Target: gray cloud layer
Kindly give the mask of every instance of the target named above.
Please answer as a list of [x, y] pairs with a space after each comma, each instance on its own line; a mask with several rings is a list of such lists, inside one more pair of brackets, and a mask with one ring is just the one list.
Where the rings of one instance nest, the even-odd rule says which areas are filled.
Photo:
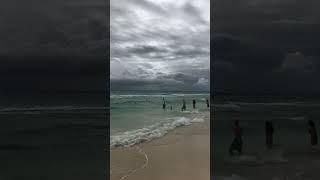
[[111, 0], [110, 45], [111, 87], [116, 89], [141, 88], [147, 87], [154, 90], [158, 89], [183, 90], [208, 90], [209, 83], [210, 31], [210, 9], [208, 0], [195, 1], [187, 0], [172, 1], [166, 0]]
[[28, 1], [6, 0], [0, 5], [0, 19], [1, 23], [0, 36], [0, 55], [4, 54], [15, 55], [17, 54], [22, 55], [26, 54], [39, 55], [73, 55], [107, 56], [108, 31], [107, 22], [108, 11], [106, 11], [107, 5], [105, 1], [99, 0], [93, 0], [89, 2], [81, 0], [79, 1], [72, 0], [68, 1], [58, 0], [53, 1], [47, 0], [32, 0]]
[[320, 73], [319, 59], [320, 55], [319, 46], [320, 14], [317, 8], [320, 4], [319, 1], [311, 0], [306, 1], [272, 0], [246, 0], [242, 1], [224, 0], [216, 0], [214, 6], [212, 16], [213, 35], [211, 39], [214, 45], [214, 62], [211, 69], [214, 73], [214, 77], [212, 81], [214, 87], [213, 91], [219, 92], [248, 93], [320, 93], [320, 83], [316, 83]]
[[[7, 93], [11, 94], [13, 98], [18, 100], [17, 96], [24, 94], [31, 98], [39, 98], [36, 93], [40, 91], [42, 92], [79, 91], [106, 91], [106, 87], [108, 66], [108, 41], [109, 27], [107, 27], [108, 22], [108, 8], [107, 1], [101, 0], [92, 0], [88, 1], [84, 0], [30, 0], [26, 1], [14, 0], [2, 0], [0, 8], [0, 20], [1, 24], [0, 33], [0, 80], [1, 84], [0, 88], [1, 96], [7, 96]], [[20, 103], [26, 99], [19, 99]]]

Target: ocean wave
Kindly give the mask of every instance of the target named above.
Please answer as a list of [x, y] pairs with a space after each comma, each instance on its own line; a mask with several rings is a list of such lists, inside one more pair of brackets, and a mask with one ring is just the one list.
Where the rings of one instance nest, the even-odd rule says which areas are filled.
[[132, 95], [128, 94], [124, 94], [126, 95], [110, 95], [110, 98], [125, 98], [140, 97], [168, 97], [171, 95], [159, 94], [152, 94], [148, 95], [140, 94], [130, 94]]
[[35, 106], [33, 107], [14, 107], [4, 108], [0, 109], [0, 113], [3, 114], [3, 113], [18, 112], [31, 113], [35, 111], [64, 111], [81, 110], [107, 110], [107, 108], [105, 107], [84, 107], [66, 106], [57, 106], [47, 107]]
[[316, 103], [298, 102], [241, 102], [233, 101], [232, 104], [235, 104], [239, 106], [258, 106], [256, 105], [261, 106], [300, 106], [302, 107], [309, 106], [307, 107], [312, 106], [320, 106], [320, 104]]
[[105, 123], [89, 123], [91, 122], [83, 123], [73, 123], [69, 122], [71, 123], [65, 123], [55, 124], [47, 127], [43, 127], [28, 129], [22, 129], [15, 132], [13, 133], [18, 134], [48, 134], [48, 132], [53, 133], [60, 133], [63, 131], [67, 133], [73, 133], [76, 131], [82, 131], [87, 133], [92, 132], [105, 132], [109, 126]]
[[283, 156], [284, 152], [284, 149], [282, 148], [276, 148], [274, 149], [268, 150], [258, 155], [244, 155], [229, 157], [226, 158], [225, 161], [234, 164], [248, 164], [261, 165], [271, 163], [273, 164], [278, 163], [284, 163], [289, 161]]
[[298, 121], [302, 121], [307, 119], [307, 117], [305, 116], [295, 116], [297, 117], [292, 117], [288, 118], [289, 120]]
[[112, 135], [110, 139], [110, 146], [112, 147], [125, 146], [130, 146], [144, 142], [147, 142], [153, 139], [161, 137], [165, 135], [170, 131], [178, 127], [191, 125], [193, 123], [202, 122], [205, 120], [201, 118], [188, 119], [190, 118], [182, 117], [176, 117], [174, 118], [169, 118], [172, 120], [169, 122], [163, 122], [159, 123], [143, 128], [135, 130], [125, 132], [118, 135]]
[[39, 147], [34, 146], [30, 146], [22, 144], [0, 144], [0, 150], [6, 150], [10, 151], [17, 150], [28, 150], [28, 149], [30, 150], [38, 148]]
[[214, 179], [219, 180], [246, 180], [246, 178], [244, 178], [238, 175], [234, 174], [230, 175], [232, 176], [220, 176], [214, 177]]
[[260, 158], [263, 163], [283, 163], [289, 161], [283, 156], [284, 152], [284, 149], [282, 148], [276, 148], [265, 152], [265, 153], [261, 155], [261, 158]]
[[140, 97], [162, 97], [160, 98], [165, 97], [178, 97], [183, 96], [181, 97], [188, 96], [209, 96], [209, 94], [207, 93], [200, 94], [202, 93], [195, 94], [192, 94], [182, 93], [180, 94], [126, 94], [110, 95], [110, 98], [123, 98]]
[[192, 110], [188, 111], [190, 110], [180, 111], [183, 113], [188, 113], [195, 114], [199, 113], [199, 110], [198, 109], [194, 109]]
[[278, 106], [285, 107], [315, 107], [320, 106], [320, 104], [311, 103], [299, 102], [239, 102], [233, 101], [231, 102], [220, 103], [218, 104], [213, 104], [213, 106], [216, 110], [220, 111], [222, 110], [226, 111], [230, 110], [234, 111], [247, 110], [259, 108], [270, 107], [280, 107]]
[[287, 106], [296, 105], [299, 103], [291, 102], [293, 103], [285, 102], [259, 102], [261, 103], [257, 102], [232, 102], [239, 105], [256, 105], [271, 106]]
[[209, 94], [207, 93], [200, 94], [202, 93], [198, 94], [171, 94], [174, 96], [209, 96]]
[[238, 105], [233, 103], [227, 103], [225, 104], [214, 104], [213, 107], [217, 109], [229, 109], [238, 111], [242, 108]]
[[194, 118], [190, 121], [193, 123], [200, 123], [205, 121], [204, 118], [197, 117], [195, 118]]

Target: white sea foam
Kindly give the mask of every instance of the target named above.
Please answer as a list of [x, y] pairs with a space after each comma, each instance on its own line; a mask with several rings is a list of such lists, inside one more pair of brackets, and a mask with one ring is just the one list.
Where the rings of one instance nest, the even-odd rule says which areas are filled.
[[261, 162], [259, 161], [257, 156], [251, 155], [242, 155], [240, 156], [235, 156], [226, 158], [226, 162], [228, 162], [234, 164], [260, 164]]
[[236, 104], [230, 103], [226, 103], [228, 104], [214, 104], [213, 106], [216, 108], [225, 109], [240, 110], [240, 106]]
[[231, 103], [236, 104], [240, 106], [258, 106], [256, 105], [261, 106], [292, 106], [307, 107], [312, 106], [310, 107], [319, 106], [319, 104], [315, 103], [298, 102], [240, 102], [234, 101]]
[[35, 106], [33, 107], [14, 107], [4, 108], [0, 109], [0, 112], [13, 112], [24, 111], [22, 112], [31, 111], [46, 111], [63, 110], [97, 110], [107, 110], [107, 108], [105, 107], [84, 107], [66, 106], [57, 106], [47, 107]]
[[283, 163], [288, 161], [287, 159], [283, 157], [284, 149], [282, 148], [279, 148], [275, 149], [269, 150], [262, 154], [261, 157], [261, 161], [264, 163]]
[[257, 103], [251, 102], [233, 102], [240, 105], [257, 105], [272, 106], [286, 106], [299, 105], [299, 103], [294, 102], [290, 103], [284, 102], [274, 102], [266, 103], [268, 102], [262, 103], [255, 102]]
[[194, 118], [190, 121], [193, 123], [200, 123], [205, 121], [204, 118], [197, 117], [195, 118]]
[[135, 130], [129, 131], [116, 135], [112, 135], [110, 139], [111, 139], [110, 145], [111, 147], [122, 146], [129, 146], [140, 143], [149, 141], [153, 139], [161, 137], [168, 133], [170, 131], [178, 127], [183, 126], [191, 125], [193, 122], [202, 122], [202, 119], [199, 118], [191, 119], [184, 117], [176, 117], [169, 120], [172, 120], [155, 124], [150, 126]]
[[226, 158], [226, 162], [232, 163], [235, 164], [253, 164], [260, 165], [270, 163], [284, 163], [288, 161], [287, 159], [283, 157], [283, 155], [284, 149], [278, 148], [280, 149], [274, 149], [265, 151], [258, 155], [247, 155], [235, 156]]
[[296, 116], [298, 117], [293, 117], [289, 118], [290, 120], [297, 121], [302, 121], [308, 119], [304, 116]]
[[190, 110], [180, 111], [183, 113], [190, 113], [195, 114], [199, 113], [199, 110], [197, 109], [196, 109], [189, 111]]

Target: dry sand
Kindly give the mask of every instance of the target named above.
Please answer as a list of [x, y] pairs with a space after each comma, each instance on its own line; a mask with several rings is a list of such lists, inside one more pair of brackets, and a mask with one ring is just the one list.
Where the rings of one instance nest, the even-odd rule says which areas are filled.
[[140, 144], [129, 148], [121, 147], [111, 149], [111, 180], [190, 180], [209, 180], [210, 172], [209, 174], [210, 166], [210, 152], [209, 147], [210, 133], [209, 122], [203, 122], [201, 123], [195, 123], [191, 125], [178, 128], [161, 138], [153, 140], [153, 141]]

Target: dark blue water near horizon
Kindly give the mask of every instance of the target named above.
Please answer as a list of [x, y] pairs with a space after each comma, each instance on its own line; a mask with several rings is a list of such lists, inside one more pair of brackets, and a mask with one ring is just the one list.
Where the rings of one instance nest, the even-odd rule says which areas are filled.
[[13, 95], [0, 95], [0, 162], [0, 179], [40, 179], [97, 179], [105, 177], [107, 171], [101, 168], [106, 167], [107, 130], [109, 129], [108, 122], [108, 113], [106, 92], [61, 92], [59, 93], [24, 93]]

